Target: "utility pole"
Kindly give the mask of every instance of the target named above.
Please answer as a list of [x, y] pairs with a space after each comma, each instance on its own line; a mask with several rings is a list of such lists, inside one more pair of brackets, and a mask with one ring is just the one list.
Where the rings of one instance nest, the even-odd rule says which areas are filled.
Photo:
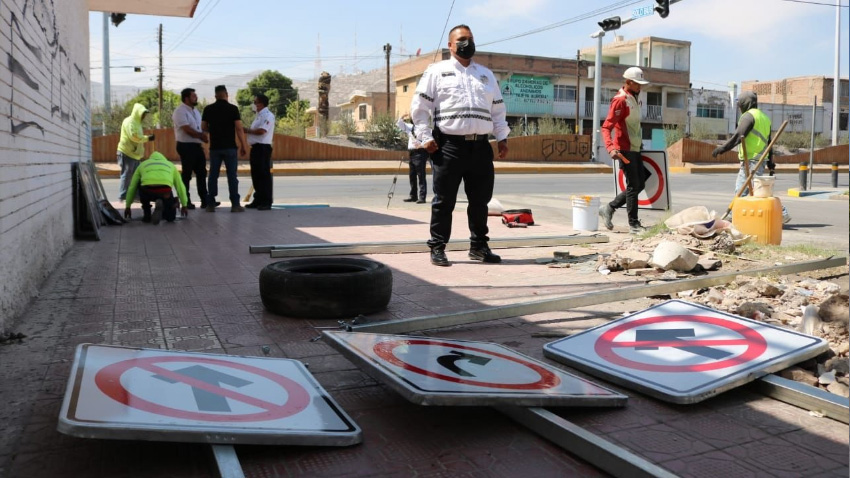
[[576, 85], [575, 100], [576, 104], [575, 125], [574, 134], [581, 134], [583, 128], [581, 127], [580, 118], [580, 72], [582, 64], [580, 50], [577, 50], [576, 63]]
[[111, 95], [110, 72], [109, 36], [109, 31], [110, 13], [104, 11], [103, 16], [103, 49], [102, 53], [103, 65], [103, 90], [104, 112], [102, 116], [102, 134], [107, 135], [107, 119], [111, 113]]
[[163, 106], [163, 65], [162, 42], [162, 24], [159, 24], [158, 35], [159, 57], [159, 64], [158, 87], [158, 115], [157, 128], [161, 128], [161, 122]]
[[[840, 125], [840, 85], [841, 81], [840, 74], [840, 51], [841, 5], [839, 0], [836, 0], [836, 9], [835, 13], [836, 17], [835, 38], [835, 64], [833, 84], [833, 123], [831, 139], [831, 145], [834, 146], [838, 145], [838, 133]], [[813, 171], [814, 170], [810, 170], [810, 176]]]
[[388, 114], [392, 114], [390, 111], [390, 53], [392, 48], [390, 44], [386, 43], [383, 48], [386, 56], [386, 110]]
[[605, 32], [601, 30], [590, 36], [598, 39], [598, 43], [596, 53], [594, 71], [594, 94], [592, 134], [592, 146], [591, 153], [593, 162], [603, 162], [599, 156], [600, 134], [600, 124], [601, 84], [602, 69], [601, 62], [602, 42]]

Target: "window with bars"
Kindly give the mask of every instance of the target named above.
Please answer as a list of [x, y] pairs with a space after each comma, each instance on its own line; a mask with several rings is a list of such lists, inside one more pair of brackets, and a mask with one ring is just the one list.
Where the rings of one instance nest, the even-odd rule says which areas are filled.
[[559, 102], [575, 102], [576, 96], [576, 89], [574, 86], [562, 85], [554, 85], [554, 101]]
[[721, 119], [724, 118], [724, 113], [725, 109], [722, 105], [718, 105], [698, 104], [697, 108], [697, 112], [696, 116], [702, 118], [717, 118]]

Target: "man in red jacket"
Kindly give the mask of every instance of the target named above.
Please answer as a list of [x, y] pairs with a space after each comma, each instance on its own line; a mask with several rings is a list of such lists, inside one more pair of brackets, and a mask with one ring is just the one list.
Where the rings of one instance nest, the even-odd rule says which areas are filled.
[[625, 84], [611, 101], [608, 114], [601, 128], [607, 151], [614, 161], [620, 161], [619, 166], [625, 177], [626, 190], [617, 195], [612, 202], [600, 207], [599, 214], [603, 219], [605, 227], [609, 230], [613, 229], [612, 217], [615, 210], [626, 204], [630, 233], [637, 234], [645, 231], [638, 218], [638, 195], [644, 189], [647, 172], [644, 167], [641, 155], [642, 135], [640, 119], [641, 113], [638, 97], [642, 86], [649, 83], [644, 77], [642, 69], [630, 66], [624, 73]]

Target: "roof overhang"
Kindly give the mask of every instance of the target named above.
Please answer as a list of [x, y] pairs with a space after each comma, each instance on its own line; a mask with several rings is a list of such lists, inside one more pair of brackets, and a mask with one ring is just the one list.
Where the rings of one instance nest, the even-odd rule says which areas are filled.
[[162, 16], [185, 17], [193, 17], [200, 0], [88, 0], [89, 11], [97, 11], [117, 13], [138, 14]]

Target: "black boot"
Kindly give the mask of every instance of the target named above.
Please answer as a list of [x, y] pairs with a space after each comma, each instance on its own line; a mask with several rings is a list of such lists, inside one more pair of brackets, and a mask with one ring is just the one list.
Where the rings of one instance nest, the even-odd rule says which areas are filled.
[[485, 243], [483, 246], [477, 246], [473, 247], [469, 250], [468, 257], [473, 260], [488, 263], [497, 263], [501, 262], [501, 257], [493, 253]]
[[445, 246], [441, 247], [435, 247], [431, 249], [430, 258], [432, 264], [438, 266], [446, 267], [451, 265], [445, 253]]

